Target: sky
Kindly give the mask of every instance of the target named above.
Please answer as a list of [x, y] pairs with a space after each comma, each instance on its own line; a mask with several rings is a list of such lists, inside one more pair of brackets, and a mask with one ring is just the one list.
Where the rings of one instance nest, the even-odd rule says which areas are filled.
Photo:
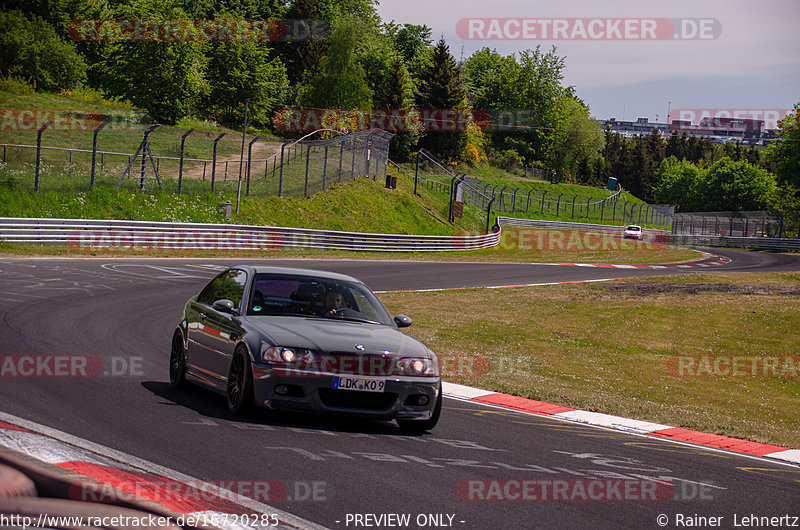
[[[541, 45], [545, 51], [555, 44], [559, 57], [565, 57], [564, 84], [574, 86], [577, 94], [590, 108], [593, 116], [600, 119], [636, 120], [641, 117], [664, 123], [668, 111], [673, 119], [683, 111], [683, 117], [738, 111], [740, 116], [758, 118], [758, 112], [790, 108], [800, 101], [800, 0], [380, 0], [378, 11], [384, 22], [424, 24], [432, 28], [432, 39], [444, 38], [456, 60], [468, 57], [477, 50], [489, 46], [505, 56]], [[665, 39], [677, 30], [684, 36], [704, 38]], [[630, 18], [628, 38], [624, 35], [625, 20]], [[555, 26], [567, 29], [555, 35]], [[624, 37], [603, 40], [597, 36]]]

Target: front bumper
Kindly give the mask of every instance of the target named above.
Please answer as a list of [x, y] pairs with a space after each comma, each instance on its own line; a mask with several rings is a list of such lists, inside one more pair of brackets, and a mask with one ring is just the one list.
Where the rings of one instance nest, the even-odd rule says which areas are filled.
[[[380, 378], [386, 381], [384, 392], [371, 392], [333, 389], [333, 381], [337, 374], [318, 372], [291, 373], [267, 363], [253, 363], [253, 380], [255, 401], [257, 405], [276, 410], [294, 411], [356, 416], [377, 420], [406, 419], [426, 420], [430, 418], [441, 389], [441, 377], [386, 376]], [[289, 390], [289, 394], [278, 394], [275, 388], [284, 384]], [[421, 396], [427, 397], [427, 401], [423, 406], [417, 403]]]

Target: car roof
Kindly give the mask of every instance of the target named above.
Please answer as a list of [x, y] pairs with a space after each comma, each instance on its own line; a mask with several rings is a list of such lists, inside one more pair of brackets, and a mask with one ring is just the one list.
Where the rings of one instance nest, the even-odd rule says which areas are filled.
[[626, 230], [631, 229], [637, 230], [635, 229], [641, 230], [641, 226], [637, 225], [628, 225], [628, 226], [626, 229]]
[[359, 283], [364, 283], [356, 278], [346, 275], [329, 271], [325, 271], [313, 269], [309, 269], [290, 267], [266, 266], [255, 266], [242, 264], [230, 267], [248, 270], [257, 274], [281, 274], [288, 275], [311, 276], [332, 280], [349, 281]]

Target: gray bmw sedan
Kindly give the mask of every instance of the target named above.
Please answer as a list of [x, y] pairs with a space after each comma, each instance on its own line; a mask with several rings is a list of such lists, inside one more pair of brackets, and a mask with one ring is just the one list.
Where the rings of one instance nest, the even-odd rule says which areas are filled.
[[330, 272], [278, 267], [253, 267], [244, 265], [230, 268], [218, 275], [185, 304], [183, 317], [173, 335], [170, 357], [170, 382], [175, 389], [190, 381], [224, 394], [231, 412], [236, 415], [255, 405], [272, 409], [349, 415], [378, 420], [395, 420], [402, 429], [417, 431], [431, 430], [438, 421], [442, 404], [440, 367], [437, 356], [422, 343], [404, 334], [397, 329], [411, 325], [411, 319], [403, 314], [392, 318], [380, 301], [364, 284], [355, 278]]

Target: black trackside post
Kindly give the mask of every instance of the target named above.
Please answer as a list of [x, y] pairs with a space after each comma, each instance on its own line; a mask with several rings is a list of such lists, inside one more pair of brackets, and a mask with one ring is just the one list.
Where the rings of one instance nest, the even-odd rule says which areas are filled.
[[214, 192], [215, 186], [215, 173], [217, 154], [217, 143], [228, 133], [222, 133], [214, 140], [213, 145], [212, 159], [211, 182], [211, 191]]
[[107, 122], [103, 122], [96, 128], [93, 134], [92, 155], [91, 170], [90, 183], [90, 187], [93, 187], [95, 183], [96, 169], [96, 159], [97, 149], [98, 135], [101, 130], [106, 126]]
[[35, 192], [39, 192], [41, 156], [41, 151], [42, 135], [45, 129], [47, 129], [52, 122], [48, 121], [37, 131], [37, 148], [36, 155], [35, 178]]

